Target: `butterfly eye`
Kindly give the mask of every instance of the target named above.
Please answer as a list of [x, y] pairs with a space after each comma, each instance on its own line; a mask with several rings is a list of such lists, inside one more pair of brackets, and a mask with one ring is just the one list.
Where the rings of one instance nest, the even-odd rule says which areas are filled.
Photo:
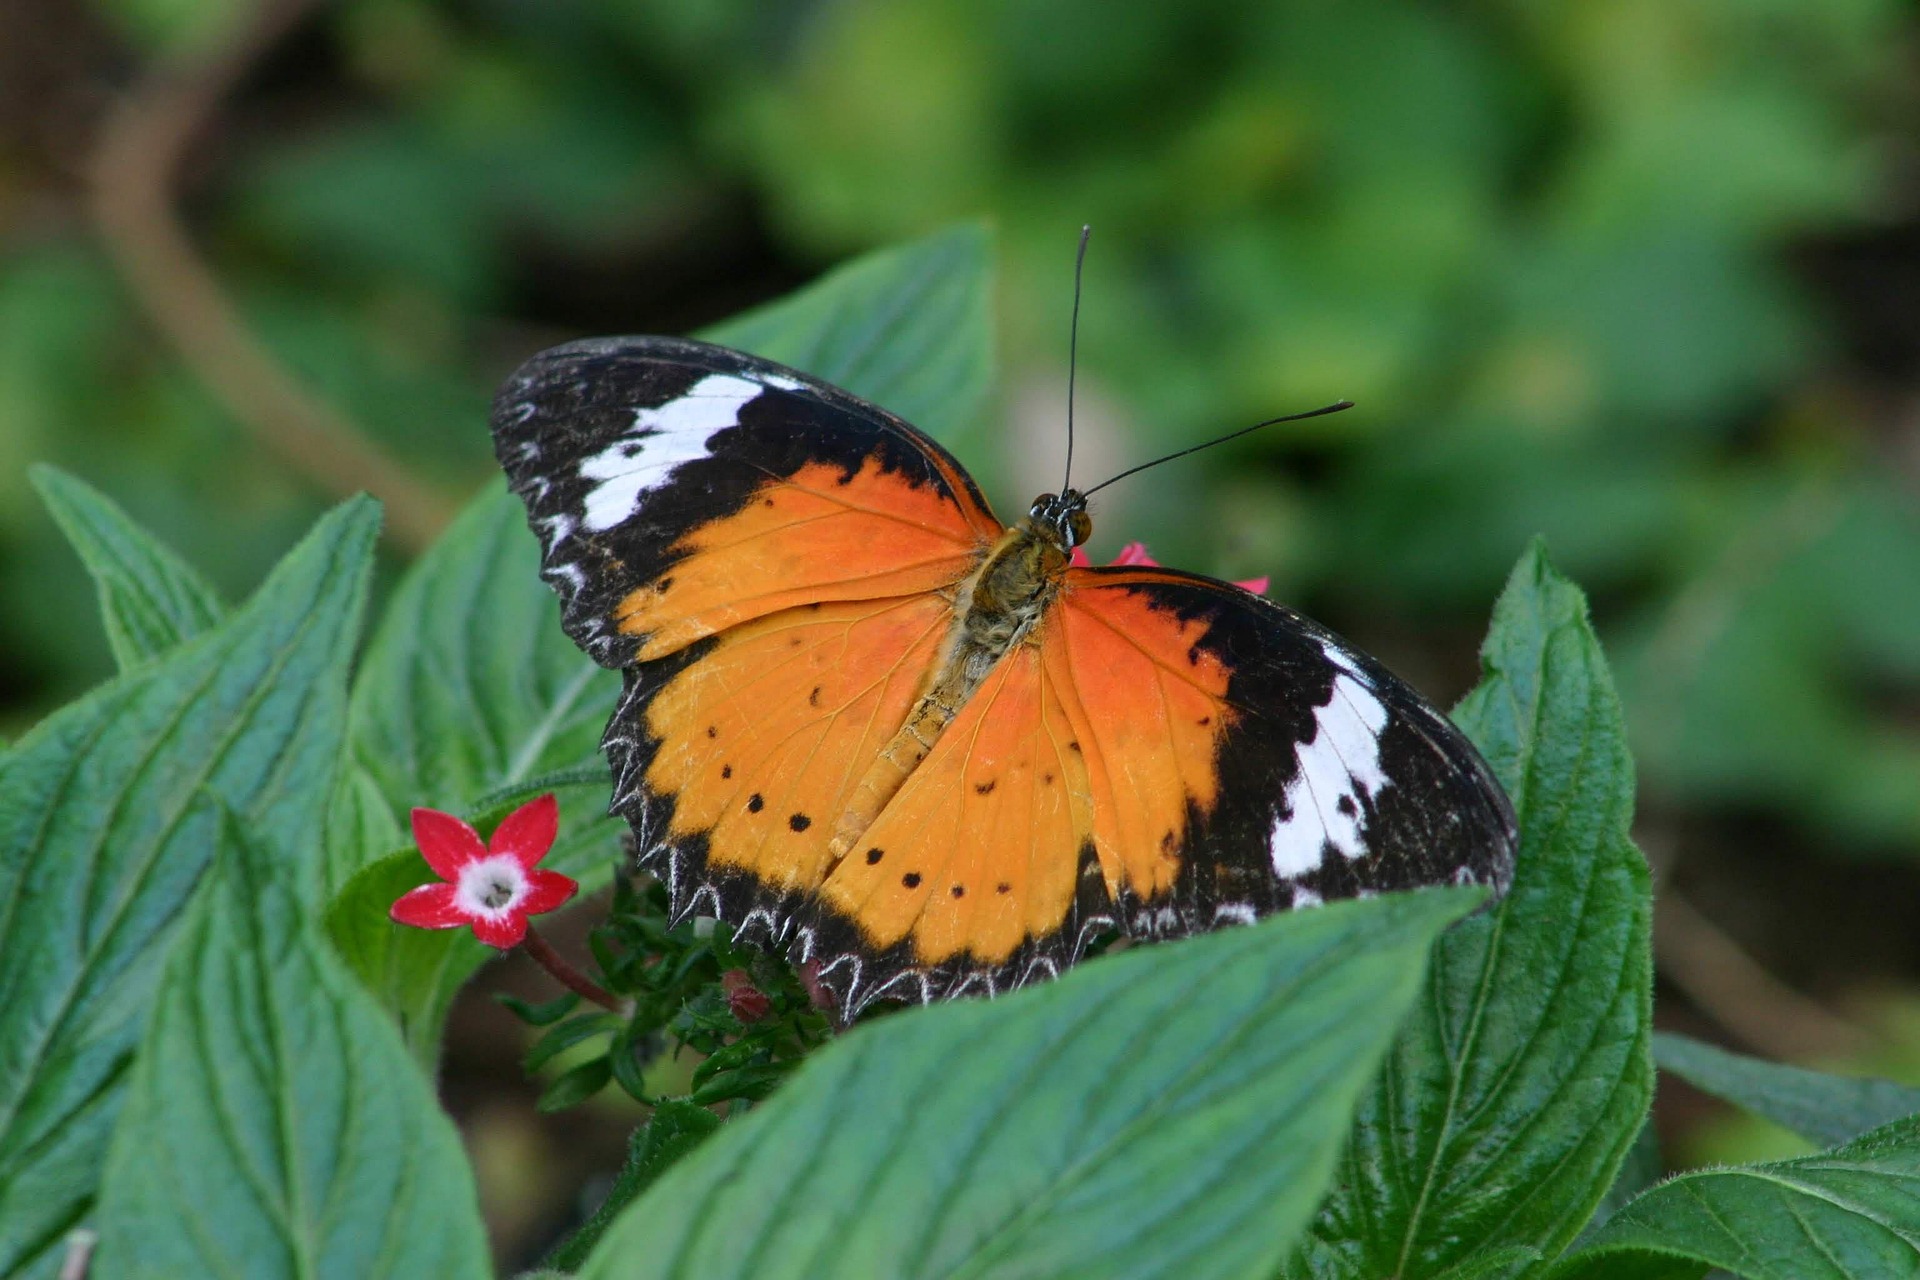
[[1071, 515], [1069, 520], [1072, 546], [1078, 546], [1084, 544], [1090, 536], [1091, 530], [1091, 519], [1085, 510], [1076, 510]]

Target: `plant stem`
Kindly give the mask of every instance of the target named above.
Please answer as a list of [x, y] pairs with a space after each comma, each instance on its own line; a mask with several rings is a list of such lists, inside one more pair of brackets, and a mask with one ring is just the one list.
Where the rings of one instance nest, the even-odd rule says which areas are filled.
[[557, 952], [530, 924], [521, 945], [528, 955], [560, 983], [590, 1001], [612, 1012], [624, 1015], [627, 1011], [615, 997], [576, 969]]

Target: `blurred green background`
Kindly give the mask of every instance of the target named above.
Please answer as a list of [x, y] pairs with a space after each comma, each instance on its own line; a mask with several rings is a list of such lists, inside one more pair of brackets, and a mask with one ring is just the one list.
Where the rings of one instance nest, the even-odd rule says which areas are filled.
[[[685, 332], [783, 292], [853, 253], [978, 217], [998, 232], [1003, 402], [955, 445], [1005, 512], [1057, 482], [1074, 235], [1091, 221], [1080, 366], [1083, 482], [1250, 421], [1350, 396], [1357, 411], [1262, 433], [1102, 494], [1095, 555], [1142, 537], [1162, 560], [1233, 577], [1272, 574], [1275, 592], [1372, 648], [1443, 703], [1472, 684], [1474, 647], [1503, 574], [1536, 530], [1591, 595], [1622, 686], [1642, 778], [1640, 835], [1661, 880], [1662, 1021], [1758, 1052], [1917, 1076], [1920, 1055], [1920, 23], [1892, 0], [1494, 0], [1445, 6], [1390, 0], [1050, 0], [750, 4], [735, 0], [85, 0], [11, 0], [0, 15], [0, 725], [7, 737], [110, 671], [89, 587], [23, 478], [28, 461], [56, 461], [107, 490], [238, 598], [341, 486], [338, 471], [299, 460], [285, 403], [235, 388], [202, 313], [152, 317], [127, 271], [168, 210], [122, 197], [169, 120], [190, 121], [171, 207], [246, 338], [306, 404], [375, 443], [426, 527], [492, 473], [484, 410], [496, 380], [537, 347], [592, 332]], [[537, 1165], [556, 1140], [492, 1129], [486, 1034], [476, 1031], [449, 1067], [452, 1095], [502, 1169]], [[1762, 1142], [1679, 1088], [1666, 1091], [1662, 1128], [1681, 1157], [1742, 1154]], [[214, 86], [225, 69], [233, 88], [183, 110], [167, 86]]]

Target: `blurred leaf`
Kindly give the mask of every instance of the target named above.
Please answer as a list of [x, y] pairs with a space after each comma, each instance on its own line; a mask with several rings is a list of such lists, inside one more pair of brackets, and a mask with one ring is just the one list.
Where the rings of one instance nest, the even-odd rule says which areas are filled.
[[306, 271], [339, 273], [374, 281], [408, 280], [469, 304], [484, 303], [501, 267], [487, 233], [487, 213], [459, 156], [426, 130], [403, 117], [398, 121], [369, 120], [284, 143], [242, 172], [244, 212], [250, 227], [300, 251], [299, 262]]
[[1895, 1122], [1829, 1152], [1794, 1160], [1689, 1172], [1662, 1183], [1621, 1210], [1592, 1239], [1553, 1271], [1555, 1280], [1693, 1280], [1713, 1265], [1748, 1280], [1891, 1280], [1920, 1274], [1920, 1117]]
[[1489, 1253], [1518, 1247], [1552, 1253], [1571, 1241], [1601, 1201], [1635, 1139], [1652, 1098], [1653, 1072], [1648, 1052], [1651, 988], [1649, 876], [1628, 835], [1634, 784], [1617, 699], [1580, 590], [1554, 572], [1538, 542], [1521, 558], [1497, 606], [1482, 654], [1484, 680], [1455, 713], [1507, 787], [1520, 822], [1521, 845], [1513, 887], [1501, 903], [1440, 940], [1431, 978], [1374, 1091], [1363, 1102], [1334, 1192], [1312, 1229], [1321, 1247], [1296, 1259], [1291, 1276], [1434, 1278]]
[[1678, 1035], [1658, 1032], [1652, 1041], [1658, 1066], [1681, 1076], [1698, 1088], [1789, 1129], [1824, 1147], [1845, 1143], [1890, 1121], [1920, 1113], [1920, 1090], [1885, 1080], [1834, 1075], [1745, 1057]]
[[221, 834], [195, 798], [204, 790], [239, 812], [275, 853], [278, 877], [305, 900], [318, 880], [319, 842], [345, 720], [345, 687], [378, 519], [375, 504], [360, 498], [325, 518], [232, 620], [46, 719], [0, 760], [0, 958], [0, 1272], [51, 1275], [61, 1234], [86, 1214], [133, 1053], [178, 916], [220, 846]]
[[31, 499], [24, 482], [32, 462], [45, 460], [73, 437], [79, 407], [98, 408], [103, 388], [98, 366], [112, 347], [120, 314], [116, 286], [105, 263], [68, 245], [51, 244], [0, 255], [0, 418], [8, 427], [0, 436], [0, 498], [4, 498], [8, 525], [22, 522], [17, 504]]
[[992, 94], [995, 52], [982, 37], [980, 14], [960, 0], [927, 0], [910, 6], [815, 7], [788, 52], [784, 75], [733, 76], [721, 116], [734, 150], [746, 154], [786, 220], [801, 229], [805, 241], [841, 252], [862, 242], [887, 241], [979, 208], [995, 164], [999, 138]]
[[1695, 551], [1687, 582], [1634, 636], [1622, 665], [1622, 680], [1634, 717], [1635, 744], [1651, 785], [1682, 801], [1747, 804], [1797, 813], [1826, 824], [1862, 854], [1920, 842], [1920, 801], [1911, 782], [1920, 766], [1920, 737], [1901, 721], [1899, 690], [1920, 687], [1920, 526], [1910, 501], [1884, 484], [1818, 471], [1789, 484], [1782, 478], [1713, 484], [1701, 504], [1717, 518]]
[[474, 1186], [459, 1136], [380, 1010], [334, 958], [310, 913], [280, 873], [278, 855], [250, 836], [217, 801], [211, 807], [223, 854], [165, 969], [110, 1151], [99, 1206], [99, 1273], [118, 1276], [379, 1277], [491, 1275]]
[[1569, 235], [1539, 242], [1535, 260], [1510, 267], [1514, 328], [1535, 340], [1564, 341], [1583, 363], [1596, 393], [1584, 425], [1593, 432], [1605, 426], [1616, 441], [1638, 422], [1658, 423], [1661, 430], [1724, 430], [1738, 420], [1721, 410], [1793, 375], [1811, 347], [1786, 285], [1741, 242], [1688, 227], [1658, 224], [1611, 236]]
[[[960, 1001], [901, 1013], [860, 1027], [817, 1052], [777, 1094], [695, 1151], [621, 1215], [591, 1255], [583, 1276], [883, 1275], [1242, 1276], [1270, 1270], [1311, 1212], [1331, 1171], [1352, 1107], [1419, 983], [1430, 940], [1476, 900], [1470, 892], [1440, 891], [1345, 903], [1182, 942], [1094, 960], [1051, 982], [990, 1002]], [[885, 1213], [858, 1188], [885, 1187]]]
[[92, 6], [111, 18], [124, 36], [129, 36], [149, 51], [179, 55], [190, 49], [202, 49], [212, 45], [226, 34], [246, 11], [240, 0], [95, 0]]
[[77, 479], [49, 466], [33, 468], [32, 480], [94, 580], [106, 630], [120, 669], [126, 671], [213, 627], [226, 612], [214, 591], [192, 568], [136, 524], [112, 501]]

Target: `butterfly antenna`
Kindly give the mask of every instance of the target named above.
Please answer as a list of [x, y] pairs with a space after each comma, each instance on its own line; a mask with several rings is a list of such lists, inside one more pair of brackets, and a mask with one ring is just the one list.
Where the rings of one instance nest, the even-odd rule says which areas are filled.
[[1221, 444], [1265, 427], [1282, 423], [1307, 419], [1339, 412], [1354, 407], [1354, 401], [1343, 400], [1312, 410], [1269, 419], [1139, 465], [1122, 472], [1083, 492], [1088, 496], [1120, 480], [1157, 465]]
[[1070, 486], [1071, 467], [1074, 434], [1073, 425], [1075, 373], [1077, 366], [1077, 333], [1082, 287], [1082, 273], [1091, 230], [1090, 225], [1083, 225], [1079, 240], [1074, 276], [1073, 301], [1070, 329], [1069, 384], [1068, 388], [1066, 465], [1061, 492], [1066, 493]]

